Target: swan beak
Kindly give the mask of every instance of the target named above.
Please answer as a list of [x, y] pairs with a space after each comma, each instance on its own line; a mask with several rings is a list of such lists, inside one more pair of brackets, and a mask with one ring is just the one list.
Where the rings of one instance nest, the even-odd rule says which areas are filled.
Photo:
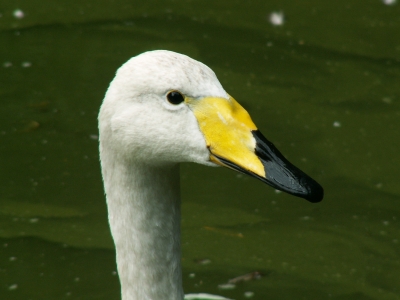
[[228, 99], [212, 97], [198, 99], [186, 98], [185, 101], [194, 113], [204, 136], [210, 153], [210, 160], [219, 165], [224, 166], [256, 178], [277, 189], [305, 199], [311, 202], [318, 202], [322, 200], [324, 194], [323, 189], [318, 183], [288, 161], [271, 142], [266, 139], [257, 128], [246, 111], [236, 100], [231, 97]]

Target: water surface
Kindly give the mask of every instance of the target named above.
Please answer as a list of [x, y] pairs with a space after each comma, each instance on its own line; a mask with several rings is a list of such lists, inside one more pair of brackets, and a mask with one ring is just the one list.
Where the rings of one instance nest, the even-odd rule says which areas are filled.
[[[214, 70], [226, 90], [248, 110], [261, 131], [295, 164], [318, 180], [325, 188], [326, 197], [322, 203], [314, 204], [275, 191], [255, 180], [222, 168], [208, 168], [191, 164], [182, 165], [183, 212], [182, 231], [184, 286], [186, 292], [210, 292], [237, 299], [246, 299], [245, 292], [254, 292], [253, 299], [400, 299], [400, 188], [398, 184], [400, 160], [398, 130], [400, 121], [400, 3], [388, 5], [378, 0], [359, 0], [323, 2], [312, 0], [299, 3], [291, 1], [199, 2], [148, 1], [139, 5], [126, 1], [72, 1], [67, 5], [48, 1], [21, 3], [5, 0], [0, 9], [0, 267], [0, 298], [9, 300], [82, 299], [119, 299], [119, 287], [100, 174], [97, 149], [97, 113], [106, 89], [117, 68], [129, 58], [146, 50], [167, 49], [186, 54], [207, 64]], [[264, 276], [260, 279], [238, 284], [234, 290], [222, 290], [217, 287], [233, 278], [254, 271], [261, 271]], [[271, 25], [269, 17], [272, 12], [284, 13], [284, 23], [280, 26]], [[25, 15], [19, 19], [12, 15], [19, 8]]]

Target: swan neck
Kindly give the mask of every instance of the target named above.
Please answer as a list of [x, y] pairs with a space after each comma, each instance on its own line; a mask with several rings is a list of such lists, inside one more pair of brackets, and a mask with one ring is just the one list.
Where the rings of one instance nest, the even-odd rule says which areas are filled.
[[117, 266], [120, 279], [122, 294], [122, 300], [159, 300], [163, 299], [182, 300], [184, 296], [182, 288], [180, 238], [180, 220], [179, 165], [152, 166], [135, 163], [113, 161], [112, 168], [107, 168], [106, 163], [102, 160], [103, 175], [106, 192], [110, 226], [116, 248]]

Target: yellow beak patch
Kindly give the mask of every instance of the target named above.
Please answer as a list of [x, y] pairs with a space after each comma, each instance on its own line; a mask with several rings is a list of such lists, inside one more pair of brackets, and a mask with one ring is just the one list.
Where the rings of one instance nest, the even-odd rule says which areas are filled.
[[220, 157], [237, 165], [244, 169], [265, 178], [265, 172], [264, 167], [260, 160], [255, 153], [256, 142], [251, 132], [258, 129], [251, 119], [248, 113], [236, 100], [231, 97], [229, 99], [214, 97], [208, 97], [200, 99], [195, 99], [186, 97], [185, 101], [194, 113], [198, 121], [200, 129], [204, 136], [208, 147], [210, 151], [210, 160], [219, 165], [227, 166], [217, 158]]

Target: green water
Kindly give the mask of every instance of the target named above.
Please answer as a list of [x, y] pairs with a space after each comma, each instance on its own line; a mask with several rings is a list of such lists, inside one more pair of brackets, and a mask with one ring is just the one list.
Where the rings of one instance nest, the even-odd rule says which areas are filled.
[[[314, 204], [275, 191], [255, 180], [222, 168], [208, 168], [191, 164], [182, 165], [183, 210], [182, 231], [184, 286], [186, 292], [210, 292], [237, 299], [246, 299], [245, 292], [254, 292], [252, 299], [400, 299], [400, 154], [400, 3], [385, 5], [381, 0], [293, 1], [147, 1], [137, 5], [132, 1], [15, 1], [3, 0], [0, 9], [0, 299], [14, 300], [81, 299], [119, 299], [119, 286], [114, 259], [113, 244], [109, 233], [97, 151], [97, 112], [108, 84], [117, 68], [130, 57], [147, 50], [168, 49], [186, 54], [207, 64], [215, 71], [225, 89], [248, 110], [261, 131], [293, 162], [320, 182], [325, 188], [326, 196], [322, 203]], [[254, 271], [260, 271], [265, 275], [260, 279], [238, 284], [234, 290], [222, 290], [217, 287], [233, 278]], [[268, 16], [275, 11], [283, 12], [286, 20], [282, 26], [272, 26]], [[16, 8], [24, 11], [24, 18], [18, 19], [11, 15]], [[207, 258], [210, 264], [198, 263]]]

